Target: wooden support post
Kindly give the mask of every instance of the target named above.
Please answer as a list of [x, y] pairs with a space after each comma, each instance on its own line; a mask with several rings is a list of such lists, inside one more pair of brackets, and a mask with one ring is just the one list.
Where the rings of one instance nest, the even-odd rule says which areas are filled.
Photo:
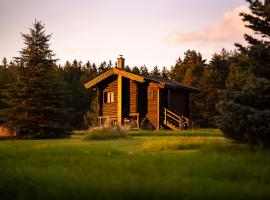
[[166, 126], [167, 124], [167, 109], [165, 107], [164, 111], [165, 109], [164, 114], [165, 118], [164, 121]]
[[167, 98], [168, 96], [167, 101], [168, 103], [167, 108], [170, 109], [171, 107], [171, 91], [172, 90], [168, 89], [168, 94]]
[[117, 121], [119, 126], [123, 125], [122, 124], [122, 76], [120, 75], [118, 75], [118, 85], [117, 100], [118, 98], [117, 107]]
[[157, 88], [157, 113], [158, 121], [157, 125], [158, 123], [157, 130], [161, 129], [160, 128], [160, 90], [161, 89]]

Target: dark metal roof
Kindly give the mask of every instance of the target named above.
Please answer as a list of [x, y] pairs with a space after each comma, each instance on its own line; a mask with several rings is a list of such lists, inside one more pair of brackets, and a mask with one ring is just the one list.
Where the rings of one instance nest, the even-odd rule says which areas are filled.
[[191, 92], [200, 92], [201, 90], [195, 87], [194, 87], [187, 85], [184, 84], [179, 82], [167, 79], [161, 78], [157, 78], [149, 76], [144, 76], [145, 79], [151, 81], [157, 82], [159, 83], [163, 83], [168, 87], [173, 88], [177, 88], [190, 91]]

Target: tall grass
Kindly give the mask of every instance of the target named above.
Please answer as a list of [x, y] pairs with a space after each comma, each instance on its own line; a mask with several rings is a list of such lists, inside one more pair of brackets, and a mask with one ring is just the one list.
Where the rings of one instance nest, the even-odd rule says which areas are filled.
[[111, 128], [107, 128], [93, 129], [87, 132], [88, 133], [84, 136], [84, 140], [104, 140], [109, 139], [126, 138], [128, 136], [127, 131], [121, 128], [117, 127], [113, 127]]

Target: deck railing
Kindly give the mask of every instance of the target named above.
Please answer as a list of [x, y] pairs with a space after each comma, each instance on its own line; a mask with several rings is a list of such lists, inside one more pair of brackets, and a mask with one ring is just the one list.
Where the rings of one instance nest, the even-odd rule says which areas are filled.
[[108, 127], [112, 126], [116, 126], [117, 124], [117, 116], [99, 116], [99, 125], [102, 126]]
[[[99, 125], [102, 126], [107, 127], [116, 126], [117, 124], [117, 116], [99, 116]], [[131, 122], [135, 122], [136, 126], [135, 128], [138, 129], [139, 127], [139, 113], [130, 113], [128, 118], [124, 118], [123, 121], [123, 125], [126, 126], [130, 125]], [[133, 126], [132, 128], [134, 128]]]

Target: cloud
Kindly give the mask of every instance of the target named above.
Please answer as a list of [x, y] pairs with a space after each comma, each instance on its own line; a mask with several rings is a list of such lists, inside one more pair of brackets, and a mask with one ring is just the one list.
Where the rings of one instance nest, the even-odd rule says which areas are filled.
[[204, 28], [189, 32], [184, 33], [182, 32], [174, 32], [168, 35], [165, 39], [165, 43], [169, 45], [176, 45], [189, 43], [202, 44], [220, 44], [233, 43], [243, 41], [243, 35], [249, 31], [245, 28], [244, 24], [239, 15], [242, 12], [249, 13], [248, 6], [239, 6], [231, 11], [224, 13], [223, 18], [214, 24]]

